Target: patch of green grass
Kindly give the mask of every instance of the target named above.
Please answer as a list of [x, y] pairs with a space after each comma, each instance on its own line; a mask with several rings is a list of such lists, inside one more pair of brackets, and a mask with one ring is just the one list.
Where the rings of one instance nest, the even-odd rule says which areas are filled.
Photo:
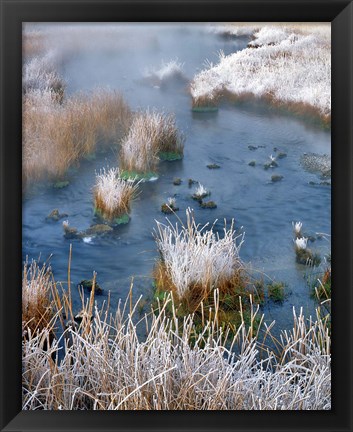
[[198, 107], [194, 107], [192, 108], [192, 112], [203, 113], [213, 112], [217, 112], [218, 111], [218, 107], [212, 106], [205, 106], [201, 107], [202, 106]]
[[54, 183], [53, 182], [53, 187], [56, 189], [62, 189], [70, 185], [69, 181], [65, 180], [67, 181], [63, 180], [65, 181], [58, 181]]
[[183, 158], [183, 154], [175, 152], [159, 152], [158, 155], [161, 161], [173, 161], [180, 160]]
[[273, 282], [267, 286], [269, 298], [275, 302], [279, 302], [280, 303], [284, 301], [285, 297], [285, 283], [281, 282]]
[[[111, 221], [109, 221], [109, 224], [114, 225], [118, 225], [127, 224], [130, 220], [130, 216], [126, 213], [121, 216], [116, 218]], [[98, 217], [100, 219], [104, 220], [106, 219], [102, 216], [102, 212], [99, 209], [95, 208], [94, 209], [94, 215]]]
[[119, 225], [126, 224], [130, 221], [130, 216], [127, 214], [125, 214], [120, 217], [116, 218], [113, 220], [113, 224]]
[[154, 172], [149, 172], [143, 173], [135, 171], [128, 171], [124, 170], [126, 171], [121, 171], [120, 176], [122, 179], [126, 180], [130, 180], [134, 179], [139, 180], [150, 180], [151, 178], [158, 177], [158, 173]]

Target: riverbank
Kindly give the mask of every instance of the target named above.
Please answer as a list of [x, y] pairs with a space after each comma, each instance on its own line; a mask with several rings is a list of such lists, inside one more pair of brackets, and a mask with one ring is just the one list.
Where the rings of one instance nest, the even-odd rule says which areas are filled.
[[255, 25], [239, 26], [235, 23], [224, 27], [220, 26], [212, 29], [220, 34], [236, 37], [252, 34], [252, 39], [246, 48], [230, 55], [219, 52], [219, 64], [211, 64], [195, 76], [190, 86], [193, 103], [193, 107], [217, 106], [222, 99], [237, 101], [252, 98], [259, 98], [279, 107], [283, 106], [292, 111], [306, 115], [316, 115], [327, 125], [331, 120], [331, 29], [329, 24], [315, 25]]

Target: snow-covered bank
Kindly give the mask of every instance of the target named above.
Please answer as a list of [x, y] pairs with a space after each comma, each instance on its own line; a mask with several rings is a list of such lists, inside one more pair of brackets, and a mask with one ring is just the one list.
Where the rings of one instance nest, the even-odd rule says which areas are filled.
[[[302, 110], [307, 109], [314, 110], [325, 120], [330, 120], [331, 112], [331, 29], [330, 24], [312, 25], [264, 25], [253, 34], [253, 39], [249, 44], [248, 48], [226, 56], [220, 52], [218, 65], [211, 65], [196, 75], [191, 85], [191, 92], [194, 107], [201, 106], [214, 105], [219, 98], [226, 93], [237, 98], [247, 96], [259, 98], [266, 98], [279, 105], [294, 106]], [[243, 34], [234, 23], [234, 35]], [[227, 30], [227, 34], [231, 34], [229, 26], [225, 28], [221, 26], [219, 31]]]

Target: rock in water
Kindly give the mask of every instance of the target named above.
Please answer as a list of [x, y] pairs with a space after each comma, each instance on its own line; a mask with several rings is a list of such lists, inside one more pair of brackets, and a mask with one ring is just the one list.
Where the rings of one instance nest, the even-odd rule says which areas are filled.
[[47, 221], [58, 221], [63, 218], [64, 218], [69, 216], [65, 213], [63, 213], [61, 214], [58, 209], [53, 209], [46, 218]]
[[[82, 287], [82, 288], [90, 293], [92, 291], [93, 279], [89, 280], [83, 280], [78, 284], [78, 288]], [[100, 295], [103, 293], [103, 290], [96, 281], [95, 284], [95, 294]]]
[[93, 225], [83, 232], [83, 233], [85, 236], [89, 236], [93, 235], [102, 234], [113, 231], [113, 229], [111, 226], [104, 224], [97, 224]]

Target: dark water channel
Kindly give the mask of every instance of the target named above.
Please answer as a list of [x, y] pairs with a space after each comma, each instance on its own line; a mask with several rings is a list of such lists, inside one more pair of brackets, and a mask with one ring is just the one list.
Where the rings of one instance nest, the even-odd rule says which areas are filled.
[[[125, 27], [123, 32], [133, 40], [127, 49], [111, 49], [79, 52], [65, 63], [63, 73], [68, 83], [67, 90], [68, 94], [104, 86], [119, 90], [133, 109], [154, 108], [175, 113], [178, 126], [186, 136], [184, 159], [178, 162], [164, 162], [160, 164], [160, 176], [157, 181], [143, 183], [141, 194], [133, 204], [130, 224], [116, 228], [113, 233], [103, 237], [93, 237], [89, 243], [73, 240], [72, 282], [76, 284], [83, 279], [91, 278], [93, 270], [98, 272], [97, 280], [106, 292], [111, 291], [113, 305], [128, 294], [131, 277], [134, 276], [134, 295], [151, 295], [152, 287], [151, 273], [157, 254], [152, 232], [156, 220], [162, 221], [166, 218], [160, 211], [160, 205], [175, 193], [179, 209], [178, 215], [184, 222], [186, 207], [194, 207], [197, 221], [201, 223], [212, 222], [218, 218], [217, 228], [222, 229], [224, 219], [235, 219], [237, 229], [245, 231], [245, 241], [241, 250], [241, 258], [254, 268], [276, 280], [285, 282], [289, 294], [283, 304], [267, 303], [263, 308], [267, 321], [276, 320], [278, 328], [292, 328], [292, 307], [302, 307], [306, 314], [312, 314], [316, 304], [311, 297], [305, 278], [308, 269], [304, 266], [296, 264], [293, 242], [292, 221], [302, 221], [305, 233], [331, 233], [331, 187], [320, 183], [318, 175], [305, 171], [300, 164], [301, 154], [312, 152], [323, 154], [331, 154], [330, 133], [296, 118], [250, 104], [242, 106], [222, 106], [216, 114], [196, 114], [191, 112], [191, 99], [187, 91], [187, 83], [177, 83], [161, 88], [141, 82], [144, 69], [176, 58], [183, 63], [186, 77], [190, 80], [195, 73], [202, 68], [205, 60], [217, 62], [217, 51], [221, 49], [227, 54], [246, 47], [247, 39], [225, 39], [204, 31], [203, 26], [196, 25], [148, 26]], [[68, 174], [69, 186], [59, 190], [51, 188], [43, 189], [23, 199], [23, 257], [47, 259], [52, 253], [51, 262], [55, 277], [60, 281], [67, 281], [67, 266], [70, 241], [65, 239], [61, 222], [46, 223], [45, 218], [55, 208], [67, 214], [70, 225], [83, 230], [93, 224], [92, 188], [94, 184], [95, 171], [103, 167], [117, 165], [117, 148], [113, 146], [105, 154], [98, 154], [95, 161], [82, 161], [79, 168]], [[188, 185], [188, 178], [196, 179], [211, 191], [211, 199], [217, 203], [217, 209], [211, 210], [200, 209], [191, 198], [192, 190]], [[277, 168], [265, 170], [263, 166], [275, 152], [274, 147], [288, 156], [279, 160]], [[323, 255], [330, 251], [330, 242], [319, 238], [309, 246]], [[222, 168], [211, 171], [205, 166], [210, 163], [218, 163]], [[283, 175], [283, 179], [277, 183], [270, 182], [273, 174]], [[180, 186], [173, 186], [173, 177], [180, 177], [183, 181]], [[247, 165], [252, 160], [256, 161], [256, 167]], [[248, 146], [259, 147], [251, 151]], [[150, 43], [138, 43], [147, 39]]]

